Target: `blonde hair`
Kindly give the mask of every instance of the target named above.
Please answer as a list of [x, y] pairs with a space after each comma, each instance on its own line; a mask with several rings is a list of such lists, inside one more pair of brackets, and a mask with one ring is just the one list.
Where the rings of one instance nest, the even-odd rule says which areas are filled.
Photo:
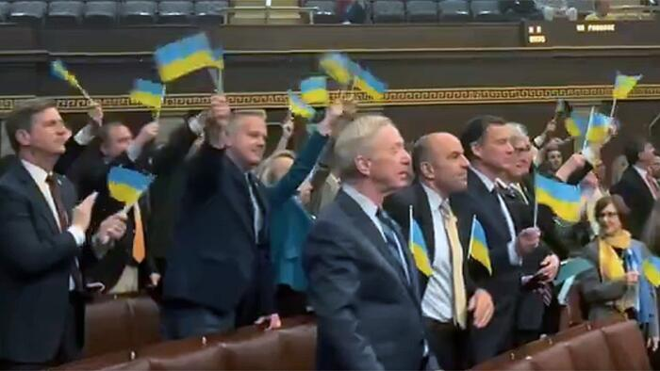
[[344, 128], [338, 137], [335, 144], [335, 165], [342, 179], [349, 179], [354, 178], [357, 174], [357, 169], [355, 163], [355, 159], [360, 155], [364, 155], [370, 151], [375, 136], [381, 129], [387, 126], [394, 125], [390, 119], [384, 116], [378, 115], [366, 115], [358, 118], [353, 121]]
[[285, 157], [295, 161], [296, 155], [293, 151], [287, 150], [280, 150], [282, 151], [275, 152], [264, 161], [262, 163], [259, 167], [257, 171], [257, 176], [265, 185], [269, 186], [274, 184], [281, 179], [275, 179], [275, 177], [272, 170], [274, 161], [279, 158]]

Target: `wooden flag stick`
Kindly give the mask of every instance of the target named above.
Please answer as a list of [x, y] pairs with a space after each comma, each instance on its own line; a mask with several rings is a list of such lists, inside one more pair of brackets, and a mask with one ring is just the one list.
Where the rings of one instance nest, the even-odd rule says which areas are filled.
[[617, 103], [617, 99], [615, 98], [614, 98], [610, 114], [610, 117], [613, 118], [614, 116], [615, 111]]

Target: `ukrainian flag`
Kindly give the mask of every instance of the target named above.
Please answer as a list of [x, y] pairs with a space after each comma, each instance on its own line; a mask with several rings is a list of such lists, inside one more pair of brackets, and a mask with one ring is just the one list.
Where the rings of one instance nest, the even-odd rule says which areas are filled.
[[592, 110], [586, 135], [586, 140], [593, 143], [604, 143], [607, 139], [609, 135], [609, 129], [611, 120], [610, 117], [598, 112]]
[[629, 76], [621, 74], [617, 71], [613, 92], [613, 99], [626, 99], [630, 93], [634, 88], [643, 76], [644, 75]]
[[410, 220], [410, 234], [409, 247], [412, 253], [417, 269], [428, 277], [432, 275], [432, 269], [429, 258], [428, 252], [421, 228], [412, 215], [412, 209], [411, 207]]
[[387, 90], [387, 85], [383, 82], [379, 80], [369, 72], [365, 70], [361, 69], [358, 74], [355, 75], [354, 80], [354, 86], [371, 97], [374, 100], [379, 101], [383, 99], [385, 94]]
[[156, 61], [162, 81], [169, 82], [187, 74], [202, 68], [208, 67], [217, 68], [218, 65], [213, 52], [210, 47], [209, 42], [204, 32], [196, 35], [168, 44], [156, 50], [154, 57]]
[[224, 49], [221, 47], [213, 50], [213, 55], [215, 62], [215, 67], [220, 70], [223, 70], [225, 66], [224, 63]]
[[653, 256], [644, 260], [642, 267], [643, 272], [647, 280], [656, 288], [660, 286], [660, 258]]
[[132, 205], [136, 203], [145, 190], [146, 191], [154, 178], [133, 170], [119, 167], [112, 167], [108, 176], [108, 187], [111, 197], [128, 205]]
[[348, 86], [353, 78], [352, 74], [350, 70], [350, 59], [346, 55], [337, 53], [328, 53], [321, 57], [319, 64], [321, 68], [325, 73], [342, 86]]
[[314, 117], [316, 111], [309, 105], [302, 100], [299, 96], [295, 95], [292, 91], [288, 91], [289, 109], [293, 115], [298, 116], [309, 119]]
[[134, 88], [130, 93], [130, 98], [132, 102], [139, 103], [146, 106], [155, 108], [156, 110], [160, 110], [163, 102], [165, 87], [164, 85], [141, 79], [137, 79], [134, 84]]
[[300, 82], [300, 88], [301, 96], [303, 101], [309, 104], [320, 104], [327, 105], [329, 102], [329, 94], [327, 88], [327, 77], [311, 77]]
[[469, 257], [477, 261], [486, 268], [490, 275], [492, 275], [492, 269], [486, 235], [484, 230], [481, 224], [475, 216], [473, 219], [471, 234], [468, 253]]
[[69, 72], [66, 68], [64, 64], [61, 60], [56, 60], [51, 63], [51, 73], [56, 77], [67, 82], [71, 85], [75, 87], [81, 87], [75, 76]]
[[572, 112], [570, 116], [565, 120], [565, 127], [568, 133], [573, 137], [582, 137], [586, 135], [589, 119], [589, 117]]
[[536, 197], [536, 202], [549, 206], [553, 210], [556, 215], [566, 221], [574, 223], [580, 221], [581, 193], [579, 187], [570, 185], [547, 178], [536, 173], [535, 179]]

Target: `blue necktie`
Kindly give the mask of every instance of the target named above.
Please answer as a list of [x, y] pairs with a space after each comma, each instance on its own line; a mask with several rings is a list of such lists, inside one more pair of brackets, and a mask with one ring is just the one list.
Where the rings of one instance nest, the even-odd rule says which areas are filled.
[[395, 225], [395, 221], [390, 218], [384, 211], [380, 210], [376, 213], [376, 215], [380, 222], [387, 244], [396, 260], [400, 263], [400, 267], [403, 271], [407, 281], [410, 285], [410, 279], [404, 253], [401, 248]]

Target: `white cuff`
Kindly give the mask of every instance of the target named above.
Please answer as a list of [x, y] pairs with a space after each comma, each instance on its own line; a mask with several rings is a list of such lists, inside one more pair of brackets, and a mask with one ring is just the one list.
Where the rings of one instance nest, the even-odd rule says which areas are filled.
[[188, 122], [189, 129], [198, 136], [203, 134], [204, 130], [204, 123], [200, 122], [199, 118], [201, 117], [198, 115], [189, 119]]
[[67, 230], [73, 237], [75, 241], [77, 246], [80, 247], [84, 244], [86, 240], [85, 233], [77, 226], [72, 226], [67, 229]]
[[128, 158], [133, 162], [135, 162], [140, 156], [142, 151], [142, 147], [134, 142], [129, 145], [129, 146], [126, 151]]
[[507, 248], [509, 257], [509, 261], [511, 265], [516, 266], [521, 266], [522, 264], [522, 258], [518, 253], [515, 246], [516, 244], [516, 237], [514, 237], [511, 242], [508, 243]]
[[533, 141], [536, 147], [540, 149], [541, 147], [544, 143], [546, 139], [546, 135], [545, 134], [541, 134], [533, 139]]
[[95, 129], [92, 124], [87, 124], [87, 125], [77, 132], [75, 136], [74, 137], [75, 142], [82, 146], [86, 146], [87, 145], [93, 140], [95, 136], [94, 133], [94, 129]]

